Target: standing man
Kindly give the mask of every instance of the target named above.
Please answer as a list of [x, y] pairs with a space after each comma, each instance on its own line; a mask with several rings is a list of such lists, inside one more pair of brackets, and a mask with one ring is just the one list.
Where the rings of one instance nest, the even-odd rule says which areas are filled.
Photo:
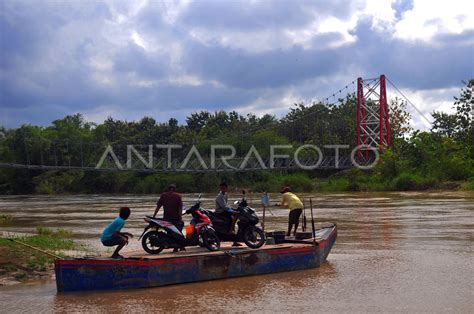
[[180, 194], [176, 192], [176, 184], [169, 184], [167, 192], [162, 193], [158, 201], [153, 217], [157, 217], [156, 216], [162, 206], [164, 208], [163, 219], [172, 223], [181, 231], [182, 231], [184, 224], [182, 220], [182, 211], [183, 207], [182, 198]]
[[287, 236], [290, 236], [293, 225], [295, 225], [295, 227], [293, 235], [295, 235], [299, 224], [299, 219], [303, 208], [303, 204], [299, 198], [295, 194], [291, 193], [291, 189], [287, 186], [282, 189], [280, 193], [283, 194], [282, 197], [281, 208], [290, 208]]

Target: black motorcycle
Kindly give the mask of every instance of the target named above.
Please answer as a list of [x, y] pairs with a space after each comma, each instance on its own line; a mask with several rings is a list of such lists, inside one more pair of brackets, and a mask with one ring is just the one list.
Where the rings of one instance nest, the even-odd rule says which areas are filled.
[[217, 251], [220, 247], [220, 240], [215, 231], [208, 216], [201, 211], [199, 200], [194, 206], [186, 210], [185, 214], [191, 214], [194, 220], [187, 230], [192, 230], [193, 232], [184, 236], [182, 232], [172, 223], [168, 221], [150, 216], [146, 216], [145, 221], [148, 223], [139, 239], [142, 239], [142, 246], [145, 251], [150, 254], [157, 254], [166, 248], [172, 248], [176, 249], [188, 246], [196, 246], [198, 245], [206, 247], [209, 251]]
[[217, 234], [221, 241], [244, 242], [249, 247], [254, 249], [259, 248], [264, 245], [266, 241], [264, 232], [261, 228], [257, 226], [259, 219], [254, 209], [249, 206], [244, 196], [241, 201], [236, 201], [237, 209], [233, 209], [235, 215], [237, 215], [237, 219], [236, 224], [238, 228], [237, 233], [229, 233], [233, 220], [230, 213], [216, 213], [205, 209], [201, 209], [202, 212], [210, 217], [213, 226]]

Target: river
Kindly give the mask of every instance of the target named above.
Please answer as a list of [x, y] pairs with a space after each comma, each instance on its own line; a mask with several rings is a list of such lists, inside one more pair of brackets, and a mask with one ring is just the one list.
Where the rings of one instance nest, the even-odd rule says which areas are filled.
[[[316, 269], [156, 288], [113, 292], [57, 294], [54, 282], [37, 282], [0, 288], [0, 313], [29, 312], [133, 312], [156, 311], [277, 312], [449, 312], [473, 313], [474, 309], [474, 264], [473, 256], [474, 192], [395, 192], [391, 193], [352, 193], [303, 195], [304, 200], [313, 199], [316, 224], [334, 222], [338, 224], [338, 239], [325, 264]], [[31, 233], [38, 226], [71, 229], [76, 239], [88, 245], [92, 251], [106, 253], [98, 239], [102, 230], [115, 216], [115, 208], [126, 205], [132, 208], [132, 214], [124, 228], [138, 237], [144, 225], [143, 215], [153, 213], [156, 196], [131, 196], [76, 195], [72, 196], [0, 196], [0, 213], [13, 216], [12, 225], [0, 227], [0, 232]], [[266, 229], [285, 230], [288, 210], [271, 207], [271, 212], [267, 211]], [[202, 202], [206, 208], [212, 206], [213, 195], [205, 195]], [[188, 207], [196, 199], [196, 195], [183, 195]], [[127, 250], [141, 248], [136, 240], [132, 240]], [[260, 215], [259, 197], [255, 195], [252, 200]], [[272, 194], [271, 204], [278, 202], [278, 195]], [[231, 199], [237, 199], [239, 195], [231, 195]]]

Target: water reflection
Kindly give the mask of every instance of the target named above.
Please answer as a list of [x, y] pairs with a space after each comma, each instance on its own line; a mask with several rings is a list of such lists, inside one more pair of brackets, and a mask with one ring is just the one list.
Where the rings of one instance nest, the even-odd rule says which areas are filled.
[[[285, 298], [284, 293], [293, 293], [307, 289], [314, 289], [333, 279], [336, 275], [336, 270], [330, 262], [320, 268], [308, 270], [258, 276], [179, 285], [148, 289], [113, 292], [89, 293], [59, 294], [54, 297], [54, 308], [59, 311], [69, 311], [73, 303], [75, 309], [83, 311], [128, 311], [139, 312], [157, 310], [166, 312], [179, 310], [191, 311], [212, 310], [243, 311], [252, 310], [246, 306], [256, 309], [264, 303], [270, 308], [276, 308]], [[303, 302], [302, 297], [293, 297], [292, 302]]]

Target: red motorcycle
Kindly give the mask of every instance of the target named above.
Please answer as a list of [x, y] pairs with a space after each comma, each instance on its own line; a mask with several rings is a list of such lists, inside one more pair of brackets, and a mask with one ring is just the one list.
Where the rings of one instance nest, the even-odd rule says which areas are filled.
[[[162, 219], [146, 216], [145, 221], [148, 223], [139, 239], [142, 239], [142, 246], [145, 251], [150, 254], [157, 254], [167, 248], [182, 249], [187, 246], [203, 246], [212, 251], [217, 251], [220, 247], [220, 240], [213, 227], [210, 218], [201, 212], [200, 208], [201, 202], [199, 201], [185, 212], [185, 214], [191, 214], [193, 218], [190, 224], [186, 228], [186, 236], [172, 223]], [[153, 230], [146, 232], [151, 229]]]

